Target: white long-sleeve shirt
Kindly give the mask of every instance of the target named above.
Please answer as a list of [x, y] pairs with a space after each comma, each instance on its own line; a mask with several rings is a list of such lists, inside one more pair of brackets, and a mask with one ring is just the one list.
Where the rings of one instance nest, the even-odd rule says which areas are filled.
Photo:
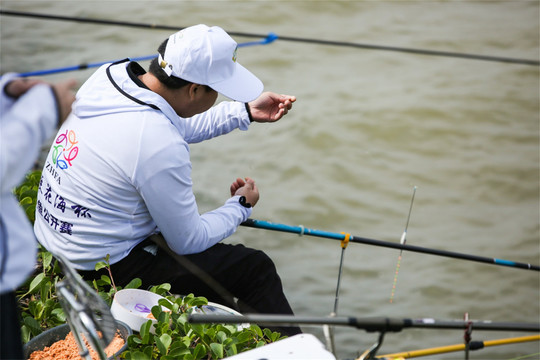
[[38, 157], [41, 145], [53, 134], [56, 127], [58, 115], [55, 96], [49, 85], [36, 85], [16, 100], [7, 96], [4, 90], [5, 85], [15, 78], [17, 74], [5, 74], [0, 80], [0, 186], [1, 190], [0, 209], [0, 293], [12, 291], [22, 283], [34, 268], [36, 260], [36, 241], [30, 222], [13, 194], [13, 190], [23, 179]]
[[161, 232], [172, 250], [180, 254], [187, 254], [201, 252], [232, 234], [240, 224], [250, 216], [251, 210], [240, 205], [237, 197], [230, 198], [219, 208], [201, 215], [198, 210], [192, 187], [190, 154], [188, 143], [196, 143], [237, 129], [248, 130], [249, 118], [243, 103], [223, 102], [204, 113], [188, 119], [180, 118], [163, 98], [138, 83], [135, 72], [144, 72], [136, 63], [123, 63], [103, 65], [79, 90], [72, 114], [59, 130], [45, 163], [36, 211], [35, 233], [39, 241], [51, 252], [63, 254], [77, 269], [92, 270], [97, 262], [109, 255], [111, 264], [120, 261], [139, 243], [157, 231]]

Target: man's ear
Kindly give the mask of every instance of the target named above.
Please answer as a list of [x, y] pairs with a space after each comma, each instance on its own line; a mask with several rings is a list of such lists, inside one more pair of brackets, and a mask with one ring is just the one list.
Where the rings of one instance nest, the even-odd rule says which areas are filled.
[[201, 88], [202, 90], [202, 85], [193, 83], [189, 85], [188, 93], [190, 100], [192, 100], [196, 99], [197, 95], [200, 94]]

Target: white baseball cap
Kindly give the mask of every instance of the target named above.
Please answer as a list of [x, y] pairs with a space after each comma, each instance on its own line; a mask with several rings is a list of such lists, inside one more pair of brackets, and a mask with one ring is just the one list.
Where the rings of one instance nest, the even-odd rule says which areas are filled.
[[206, 85], [230, 99], [242, 102], [248, 102], [254, 100], [263, 92], [263, 82], [236, 61], [237, 51], [237, 44], [222, 28], [215, 26], [211, 27], [201, 24], [186, 28], [170, 36], [163, 57], [159, 53], [158, 63], [168, 76], [174, 76], [197, 84]]

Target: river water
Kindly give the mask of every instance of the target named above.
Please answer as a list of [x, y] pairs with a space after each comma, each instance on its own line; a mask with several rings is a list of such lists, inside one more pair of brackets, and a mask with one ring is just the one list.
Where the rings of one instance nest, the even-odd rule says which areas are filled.
[[[251, 176], [257, 181], [262, 196], [252, 218], [398, 242], [406, 224], [413, 187], [417, 189], [407, 234], [407, 244], [536, 264], [540, 263], [539, 205], [540, 199], [539, 68], [532, 66], [322, 45], [279, 40], [269, 45], [240, 48], [237, 59], [262, 79], [266, 89], [298, 96], [293, 112], [277, 124], [252, 126], [248, 132], [238, 132], [192, 147], [193, 177], [201, 212], [220, 206], [228, 195], [228, 187], [236, 176]], [[170, 25], [181, 27], [202, 23], [221, 26], [228, 31], [318, 39], [539, 60], [539, 1], [449, 2], [211, 1], [40, 2], [2, 0], [2, 9]], [[471, 319], [504, 322], [539, 322], [540, 313], [540, 273], [408, 252], [403, 253], [393, 304], [390, 298], [399, 251], [352, 243], [345, 252], [338, 316], [461, 319], [468, 312]], [[1, 16], [1, 70], [22, 72], [149, 55], [171, 31], [164, 31]], [[303, 316], [327, 316], [333, 308], [341, 249], [338, 241], [241, 227], [228, 241], [263, 249], [274, 259], [294, 311]], [[387, 336], [378, 354], [463, 343], [463, 331], [411, 329]], [[353, 358], [376, 342], [377, 334], [340, 327], [335, 331], [339, 358]], [[488, 348], [471, 354], [471, 359], [509, 359], [540, 352], [538, 342]], [[472, 340], [498, 339], [529, 334], [473, 330]], [[73, 76], [82, 83], [94, 70], [47, 76], [50, 82]], [[435, 359], [462, 359], [462, 352], [429, 357]], [[306, 329], [324, 341], [320, 327]], [[237, 37], [239, 43], [254, 39]]]

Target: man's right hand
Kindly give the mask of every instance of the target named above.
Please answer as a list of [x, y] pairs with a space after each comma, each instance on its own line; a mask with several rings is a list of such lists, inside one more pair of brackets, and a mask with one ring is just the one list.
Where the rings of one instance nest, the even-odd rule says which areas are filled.
[[259, 199], [259, 192], [254, 180], [250, 178], [246, 177], [245, 179], [237, 178], [232, 184], [230, 188], [231, 196], [237, 195], [246, 197], [246, 203], [252, 204], [250, 206], [255, 206]]

